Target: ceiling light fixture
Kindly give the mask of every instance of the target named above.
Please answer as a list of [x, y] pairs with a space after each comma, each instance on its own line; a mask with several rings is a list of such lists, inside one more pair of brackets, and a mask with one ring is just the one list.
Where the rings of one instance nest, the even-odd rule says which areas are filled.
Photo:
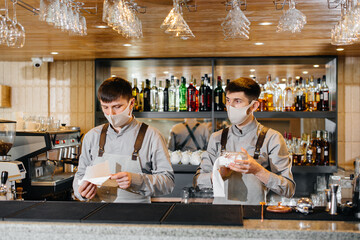
[[250, 72], [255, 72], [257, 70], [253, 69], [250, 69]]
[[132, 46], [132, 44], [123, 44], [123, 46], [128, 47]]
[[260, 42], [257, 42], [253, 44], [257, 45], [264, 45], [264, 43]]
[[116, 75], [111, 75], [111, 77], [116, 77]]
[[320, 66], [318, 65], [313, 65], [314, 68], [318, 68]]
[[99, 26], [95, 26], [95, 28], [102, 29], [110, 28], [108, 26], [104, 25], [97, 25]]
[[256, 76], [252, 74], [248, 76], [252, 78]]
[[308, 71], [304, 71], [301, 73], [305, 74], [308, 74]]
[[49, 54], [56, 55], [60, 53], [57, 52], [52, 52]]
[[338, 48], [335, 50], [339, 51], [343, 51], [345, 49], [343, 48]]
[[165, 74], [166, 74], [170, 73], [167, 71], [162, 72]]
[[287, 80], [284, 78], [282, 78], [282, 81], [285, 82]]
[[296, 80], [300, 79], [300, 76], [296, 76], [295, 79], [298, 79]]
[[259, 23], [259, 25], [266, 26], [272, 25], [272, 23], [270, 22], [261, 22], [263, 23]]

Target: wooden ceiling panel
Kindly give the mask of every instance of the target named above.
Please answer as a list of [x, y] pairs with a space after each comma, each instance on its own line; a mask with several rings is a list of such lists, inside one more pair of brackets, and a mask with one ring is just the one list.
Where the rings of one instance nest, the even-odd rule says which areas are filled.
[[[172, 0], [135, 0], [139, 5], [147, 7], [145, 14], [138, 14], [143, 26], [143, 38], [134, 40], [126, 39], [111, 29], [96, 29], [96, 25], [105, 25], [102, 21], [102, 0], [84, 1], [86, 7], [98, 7], [97, 14], [84, 13], [88, 24], [88, 35], [83, 37], [73, 36], [54, 28], [46, 23], [39, 21], [37, 16], [22, 8], [18, 7], [18, 20], [26, 28], [26, 43], [23, 49], [12, 49], [0, 44], [0, 60], [28, 60], [32, 57], [49, 56], [51, 51], [58, 51], [59, 55], [54, 56], [55, 60], [72, 60], [103, 58], [193, 57], [232, 57], [255, 56], [295, 56], [318, 55], [335, 55], [339, 54], [352, 55], [360, 55], [360, 49], [359, 44], [345, 47], [345, 51], [340, 53], [336, 52], [336, 46], [330, 45], [330, 31], [339, 19], [340, 9], [328, 9], [326, 0], [298, 0], [297, 8], [307, 16], [307, 23], [301, 33], [294, 34], [288, 33], [276, 33], [276, 27], [283, 11], [277, 11], [272, 1], [264, 0], [254, 0], [248, 1], [247, 11], [243, 11], [251, 22], [250, 40], [246, 41], [237, 39], [233, 40], [224, 40], [220, 24], [224, 19], [227, 13], [221, 0], [196, 0], [197, 12], [190, 12], [184, 9], [184, 17], [196, 37], [187, 41], [171, 38], [160, 29], [160, 25], [172, 7]], [[36, 8], [39, 8], [39, 1], [33, 0], [23, 1]], [[262, 26], [258, 24], [265, 21], [273, 23], [269, 26]], [[264, 42], [263, 46], [255, 46], [254, 42]], [[124, 43], [131, 43], [132, 47], [123, 47]], [[4, 7], [0, 3], [0, 8]]]

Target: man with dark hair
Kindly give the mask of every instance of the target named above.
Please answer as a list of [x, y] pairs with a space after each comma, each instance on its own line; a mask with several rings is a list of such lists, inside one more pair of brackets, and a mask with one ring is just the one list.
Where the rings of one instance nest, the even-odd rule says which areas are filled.
[[[201, 163], [194, 177], [194, 184], [201, 188], [213, 188], [215, 194], [214, 203], [231, 204], [238, 204], [257, 205], [261, 202], [266, 202], [266, 195], [269, 190], [284, 197], [292, 197], [295, 191], [295, 185], [291, 170], [291, 163], [286, 145], [284, 139], [280, 133], [272, 129], [269, 129], [260, 124], [254, 117], [253, 112], [258, 108], [259, 104], [257, 100], [261, 91], [259, 85], [253, 80], [249, 78], [239, 78], [229, 83], [225, 90], [226, 92], [226, 101], [228, 117], [232, 125], [228, 128], [219, 131], [212, 134], [210, 138], [207, 150], [203, 155]], [[217, 164], [216, 160], [220, 157], [221, 153], [224, 152], [241, 152], [245, 154], [245, 160], [237, 159], [226, 167], [220, 164], [215, 173], [213, 171], [213, 166]]]
[[[85, 135], [82, 146], [78, 169], [74, 179], [73, 186], [74, 192], [76, 197], [81, 200], [89, 199], [94, 201], [117, 202], [143, 202], [150, 203], [150, 197], [153, 196], [163, 195], [171, 193], [174, 187], [174, 175], [165, 141], [158, 130], [136, 120], [132, 114], [135, 100], [132, 96], [132, 89], [129, 81], [115, 77], [105, 80], [98, 89], [98, 98], [101, 104], [102, 110], [109, 123], [98, 126], [92, 129]], [[107, 162], [112, 173], [110, 180], [100, 187], [86, 181], [79, 186], [79, 181], [85, 176], [86, 167]]]

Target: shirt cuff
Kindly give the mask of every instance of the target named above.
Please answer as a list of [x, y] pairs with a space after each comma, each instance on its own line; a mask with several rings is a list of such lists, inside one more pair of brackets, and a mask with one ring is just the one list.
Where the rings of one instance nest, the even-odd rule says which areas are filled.
[[140, 191], [143, 184], [143, 179], [141, 174], [135, 173], [131, 173], [130, 171], [131, 178], [131, 182], [130, 189], [135, 192], [139, 192]]

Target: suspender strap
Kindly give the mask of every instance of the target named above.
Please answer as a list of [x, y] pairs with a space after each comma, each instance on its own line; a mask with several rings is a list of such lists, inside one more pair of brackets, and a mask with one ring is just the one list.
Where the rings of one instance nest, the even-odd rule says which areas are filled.
[[105, 143], [106, 143], [106, 136], [107, 130], [109, 126], [109, 123], [105, 123], [103, 127], [101, 132], [99, 144], [99, 149], [98, 156], [101, 157], [103, 156]]
[[134, 150], [132, 156], [132, 160], [135, 160], [136, 162], [138, 155], [139, 151], [141, 148], [145, 135], [146, 131], [147, 131], [148, 125], [144, 123], [142, 123], [134, 145]]
[[261, 131], [257, 140], [257, 141], [254, 154], [254, 159], [256, 160], [258, 159], [260, 154], [260, 150], [263, 144], [266, 134], [269, 129], [270, 128], [268, 128], [264, 126], [261, 130]]
[[196, 123], [196, 124], [192, 129], [192, 131], [189, 127], [188, 124], [184, 123], [184, 124], [187, 129], [189, 133], [188, 137], [186, 139], [183, 143], [182, 145], [181, 143], [181, 148], [179, 149], [181, 149], [185, 146], [189, 139], [189, 135], [191, 137], [193, 141], [196, 146], [197, 150], [200, 150], [201, 149], [194, 135], [194, 133], [193, 133], [200, 124], [201, 123]]
[[229, 128], [224, 128], [226, 129], [223, 129], [221, 137], [221, 152], [226, 150], [227, 136], [228, 136]]

